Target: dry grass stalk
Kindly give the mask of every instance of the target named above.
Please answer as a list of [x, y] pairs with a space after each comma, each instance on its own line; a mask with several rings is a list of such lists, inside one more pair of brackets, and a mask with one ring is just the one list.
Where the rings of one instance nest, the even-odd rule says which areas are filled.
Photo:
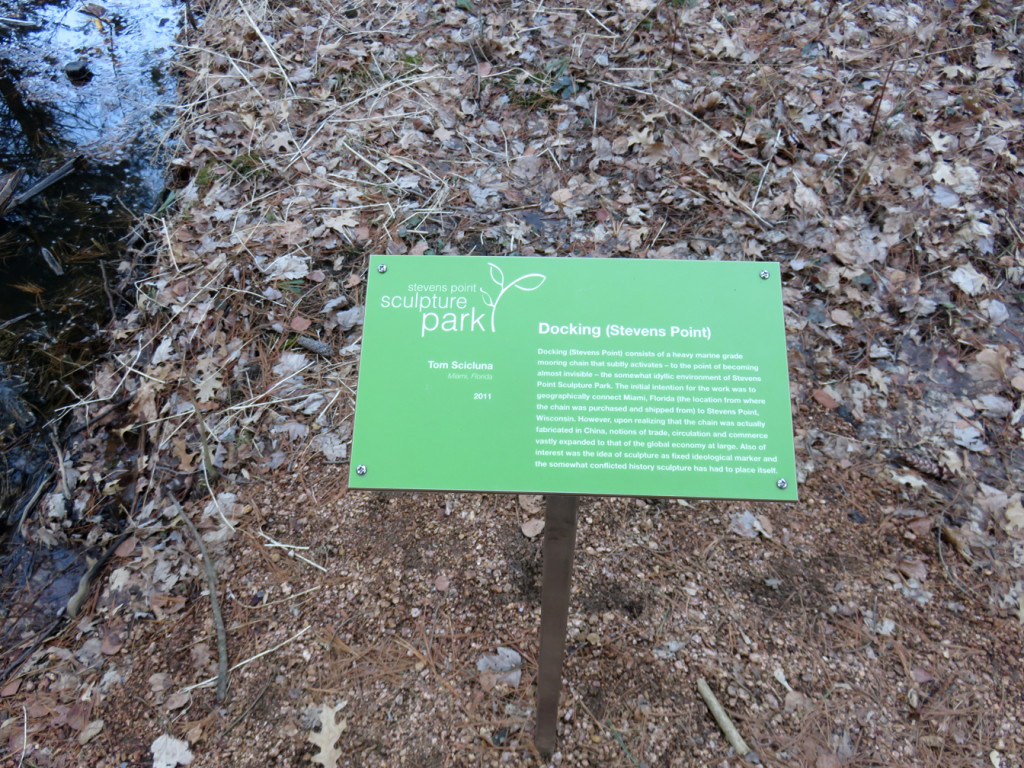
[[[307, 633], [313, 626], [309, 625], [286, 640], [272, 647], [250, 657], [230, 667], [227, 672], [234, 672], [257, 660], [277, 651], [296, 641]], [[180, 689], [180, 692], [189, 692], [203, 687], [207, 687], [218, 681], [219, 677], [211, 677], [200, 682]]]

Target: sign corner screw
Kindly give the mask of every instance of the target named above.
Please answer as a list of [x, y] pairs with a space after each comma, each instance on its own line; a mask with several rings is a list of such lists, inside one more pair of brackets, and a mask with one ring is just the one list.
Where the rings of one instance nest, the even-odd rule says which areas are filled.
[[[356, 475], [363, 476], [367, 474], [367, 467], [364, 465], [358, 465], [356, 468]], [[779, 482], [784, 482], [783, 480]]]
[[765, 269], [760, 272], [760, 278], [764, 280], [765, 280], [769, 279], [771, 275], [770, 274], [769, 270]]
[[[788, 481], [784, 478], [780, 478], [776, 484], [779, 489], [782, 490], [786, 489], [788, 486]], [[365, 468], [361, 468], [364, 470], [365, 472]]]
[[387, 269], [387, 265], [385, 264], [379, 264], [377, 268], [378, 273], [382, 273], [380, 274], [386, 273]]

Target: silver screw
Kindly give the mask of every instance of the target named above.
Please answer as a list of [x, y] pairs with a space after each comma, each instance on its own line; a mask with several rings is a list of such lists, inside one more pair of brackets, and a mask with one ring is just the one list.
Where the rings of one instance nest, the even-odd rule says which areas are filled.
[[[360, 476], [366, 475], [367, 471], [367, 467], [364, 465], [358, 465], [356, 469], [356, 474]], [[783, 480], [779, 482], [784, 482]]]
[[788, 483], [786, 479], [780, 478], [776, 484], [779, 489], [782, 490], [786, 489], [788, 487]]
[[379, 264], [377, 269], [378, 273], [382, 273], [380, 274], [386, 273], [388, 267], [384, 264]]
[[770, 278], [770, 273], [767, 269], [760, 271], [760, 278], [766, 280]]

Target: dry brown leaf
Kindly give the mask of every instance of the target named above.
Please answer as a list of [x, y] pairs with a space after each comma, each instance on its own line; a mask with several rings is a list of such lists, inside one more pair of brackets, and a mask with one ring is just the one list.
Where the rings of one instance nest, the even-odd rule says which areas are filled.
[[357, 214], [353, 211], [346, 210], [337, 215], [324, 220], [324, 224], [334, 230], [340, 232], [344, 232], [347, 230], [358, 226], [360, 222]]
[[178, 469], [182, 472], [191, 472], [194, 468], [194, 462], [198, 454], [189, 452], [187, 446], [185, 437], [177, 437], [172, 442], [172, 454], [179, 459], [180, 463]]
[[975, 357], [975, 363], [968, 367], [969, 374], [974, 378], [984, 380], [999, 380], [1006, 376], [1009, 366], [1010, 351], [1004, 346], [988, 347], [981, 350]]
[[167, 734], [159, 736], [152, 744], [150, 750], [153, 757], [153, 768], [172, 768], [191, 764], [193, 757], [187, 742]]
[[839, 404], [833, 397], [823, 390], [819, 389], [815, 389], [812, 393], [813, 398], [824, 407], [829, 410], [834, 410], [838, 408]]
[[173, 683], [173, 681], [170, 675], [166, 673], [154, 673], [149, 676], [148, 681], [150, 688], [153, 693], [160, 693], [170, 688]]
[[843, 309], [834, 309], [830, 314], [831, 319], [837, 324], [846, 327], [852, 327], [855, 321], [851, 313]]
[[126, 558], [132, 554], [138, 544], [138, 538], [134, 536], [129, 536], [116, 548], [114, 555], [120, 558]]
[[973, 296], [982, 292], [987, 289], [988, 283], [987, 278], [978, 272], [971, 264], [959, 266], [950, 276], [950, 280], [962, 290], [969, 295]]
[[347, 728], [347, 722], [345, 718], [337, 719], [337, 713], [346, 706], [347, 701], [343, 701], [333, 707], [325, 702], [319, 712], [320, 730], [311, 731], [307, 739], [320, 750], [312, 757], [312, 761], [319, 764], [324, 768], [337, 768], [338, 761], [342, 755], [341, 750], [336, 747], [336, 743]]
[[1021, 494], [1017, 493], [1011, 500], [1004, 512], [1006, 521], [1005, 526], [1006, 532], [1015, 537], [1020, 537], [1024, 538], [1024, 505], [1022, 505]]
[[820, 211], [823, 206], [820, 196], [813, 190], [805, 185], [796, 176], [796, 189], [793, 196], [794, 202], [804, 211], [808, 213], [814, 213]]
[[966, 536], [962, 530], [948, 525], [943, 525], [940, 530], [943, 539], [952, 545], [966, 562], [973, 563], [973, 555], [968, 541]]
[[210, 370], [203, 378], [197, 390], [197, 398], [200, 403], [207, 403], [214, 399], [215, 395], [223, 387], [222, 372], [217, 370]]
[[572, 190], [564, 187], [553, 192], [551, 195], [553, 201], [560, 204], [564, 204], [570, 201], [573, 196]]
[[187, 692], [180, 691], [170, 695], [164, 703], [164, 706], [167, 711], [172, 711], [180, 709], [188, 704], [191, 700], [191, 695]]
[[100, 733], [102, 732], [105, 722], [104, 720], [100, 719], [89, 722], [78, 735], [77, 740], [79, 744], [83, 746]]
[[932, 517], [923, 516], [916, 517], [908, 521], [907, 526], [916, 536], [927, 536], [935, 525]]
[[926, 581], [927, 575], [927, 567], [922, 557], [909, 557], [903, 556], [895, 564], [896, 569], [908, 579], [915, 579], [920, 582]]
[[115, 628], [105, 625], [99, 629], [101, 644], [101, 653], [105, 655], [113, 655], [119, 652], [123, 646], [125, 638], [127, 634], [127, 630], [123, 628]]
[[199, 642], [191, 648], [190, 653], [196, 676], [201, 677], [206, 677], [208, 673], [212, 655], [209, 645], [205, 642]]
[[185, 606], [186, 600], [184, 597], [175, 597], [162, 593], [154, 592], [149, 599], [149, 605], [159, 621], [179, 611]]
[[495, 654], [484, 654], [477, 662], [480, 684], [485, 691], [489, 691], [499, 685], [503, 685], [513, 689], [519, 686], [521, 679], [522, 656], [512, 648], [502, 646], [498, 647]]
[[911, 672], [913, 678], [916, 683], [922, 684], [936, 680], [935, 677], [925, 670], [916, 666]]

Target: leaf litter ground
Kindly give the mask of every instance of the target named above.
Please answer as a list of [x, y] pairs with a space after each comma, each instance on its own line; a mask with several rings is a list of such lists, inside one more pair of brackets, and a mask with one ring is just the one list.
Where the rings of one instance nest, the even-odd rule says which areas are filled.
[[[1024, 683], [1019, 662], [1024, 616], [1024, 355], [1022, 349], [1021, 10], [1009, 3], [627, 3], [338, 5], [312, 0], [289, 5], [214, 3], [182, 52], [175, 197], [164, 215], [141, 222], [149, 244], [121, 266], [121, 290], [136, 307], [111, 329], [111, 351], [74, 414], [79, 430], [65, 449], [60, 482], [25, 525], [35, 544], [71, 543], [110, 551], [76, 616], [49, 634], [24, 616], [34, 585], [8, 600], [0, 697], [0, 760], [36, 766], [205, 765], [446, 766], [542, 764], [531, 748], [539, 608], [541, 500], [530, 496], [348, 493], [345, 482], [358, 364], [367, 255], [373, 252], [778, 260], [782, 265], [801, 499], [797, 506], [656, 499], [583, 499], [556, 764], [578, 766], [739, 765], [695, 690], [704, 676], [765, 766], [1014, 766], [1024, 761]], [[215, 564], [230, 672], [227, 698], [216, 701], [217, 633], [197, 544], [176, 511], [180, 500]]]

